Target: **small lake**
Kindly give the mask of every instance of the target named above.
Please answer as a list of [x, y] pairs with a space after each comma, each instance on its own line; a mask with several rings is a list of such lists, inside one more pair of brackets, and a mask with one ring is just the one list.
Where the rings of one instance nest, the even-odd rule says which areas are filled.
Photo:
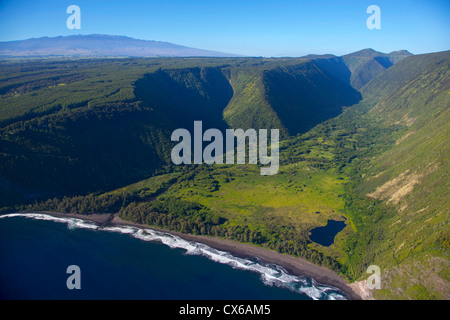
[[322, 227], [318, 227], [312, 230], [311, 231], [310, 240], [321, 245], [326, 247], [330, 246], [334, 243], [334, 239], [336, 235], [346, 227], [345, 221], [328, 220], [327, 225]]
[[[196, 242], [186, 241], [170, 234], [126, 227], [100, 228], [87, 221], [76, 223], [70, 219], [49, 220], [49, 215], [33, 220], [23, 216], [0, 218], [0, 300], [10, 299], [17, 300], [73, 300], [138, 300], [281, 300], [342, 299], [347, 297], [336, 288], [318, 283], [309, 277], [290, 275], [282, 268], [250, 257], [240, 258]], [[80, 267], [81, 273], [81, 290], [69, 290], [67, 286], [67, 267], [74, 264]]]

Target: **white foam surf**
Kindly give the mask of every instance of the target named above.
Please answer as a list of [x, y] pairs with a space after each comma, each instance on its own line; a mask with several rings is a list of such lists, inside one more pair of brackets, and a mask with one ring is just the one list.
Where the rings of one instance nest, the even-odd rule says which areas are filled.
[[234, 268], [256, 272], [260, 275], [264, 284], [286, 288], [294, 292], [306, 295], [312, 299], [345, 300], [345, 295], [337, 288], [319, 283], [311, 278], [302, 276], [292, 275], [279, 265], [267, 264], [257, 258], [251, 259], [237, 257], [228, 252], [218, 250], [204, 244], [183, 239], [175, 235], [146, 228], [142, 228], [126, 226], [101, 227], [94, 223], [80, 219], [68, 217], [62, 218], [40, 213], [15, 213], [11, 214], [0, 215], [0, 218], [23, 217], [40, 220], [44, 220], [67, 224], [68, 228], [78, 228], [122, 233], [127, 234], [140, 240], [153, 242], [158, 241], [172, 248], [181, 249], [185, 250], [187, 254], [194, 255], [202, 255], [215, 262], [228, 265]]

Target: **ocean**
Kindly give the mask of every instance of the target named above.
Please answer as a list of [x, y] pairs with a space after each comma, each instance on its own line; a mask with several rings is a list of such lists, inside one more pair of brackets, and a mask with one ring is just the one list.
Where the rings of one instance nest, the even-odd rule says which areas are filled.
[[[240, 258], [202, 244], [185, 240], [173, 235], [144, 228], [126, 227], [100, 227], [91, 222], [70, 218], [58, 218], [41, 214], [11, 214], [0, 216], [0, 299], [50, 299], [55, 300], [88, 299], [191, 300], [260, 300], [314, 300], [347, 299], [339, 289], [318, 283], [314, 279], [290, 274], [280, 266], [265, 263], [255, 258]], [[67, 272], [67, 268], [73, 265], [78, 266], [80, 289], [68, 289], [67, 279], [73, 275]]]

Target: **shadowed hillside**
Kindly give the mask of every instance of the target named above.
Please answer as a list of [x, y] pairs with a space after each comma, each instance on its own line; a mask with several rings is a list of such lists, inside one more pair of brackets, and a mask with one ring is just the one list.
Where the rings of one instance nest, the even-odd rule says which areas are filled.
[[223, 119], [222, 113], [233, 95], [233, 91], [228, 81], [219, 68], [202, 68], [198, 67], [187, 69], [159, 70], [153, 73], [148, 74], [134, 83], [136, 98], [150, 107], [163, 119], [165, 123], [170, 124], [171, 128], [191, 128], [195, 120], [202, 120], [204, 128], [214, 128], [225, 129], [227, 126]]
[[308, 62], [303, 64], [265, 71], [264, 78], [269, 103], [291, 135], [295, 135], [299, 133], [304, 133], [316, 125], [322, 122], [338, 115], [342, 112], [344, 106], [350, 106], [356, 103], [361, 99], [361, 95], [349, 85], [325, 70], [320, 68], [315, 62]]
[[372, 79], [394, 64], [406, 57], [413, 55], [405, 50], [396, 51], [388, 54], [378, 52], [372, 49], [365, 49], [360, 51], [342, 56], [343, 61], [347, 66], [351, 72], [350, 83], [354, 88], [358, 90]]

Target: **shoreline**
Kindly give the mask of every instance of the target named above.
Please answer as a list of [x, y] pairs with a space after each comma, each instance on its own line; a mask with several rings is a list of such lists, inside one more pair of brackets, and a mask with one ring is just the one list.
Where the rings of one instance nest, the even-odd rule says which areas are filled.
[[123, 220], [119, 218], [117, 213], [109, 214], [94, 214], [88, 215], [59, 213], [55, 212], [37, 211], [31, 212], [16, 212], [23, 214], [29, 214], [33, 213], [44, 214], [60, 218], [74, 218], [93, 222], [101, 227], [108, 226], [129, 226], [139, 228], [146, 228], [175, 235], [185, 240], [202, 243], [218, 250], [228, 252], [235, 256], [243, 258], [250, 257], [256, 257], [267, 263], [279, 265], [288, 271], [291, 275], [305, 276], [313, 279], [320, 283], [338, 288], [340, 290], [352, 300], [359, 300], [364, 299], [363, 292], [352, 284], [348, 284], [345, 280], [336, 273], [324, 267], [316, 265], [301, 258], [280, 253], [270, 249], [253, 245], [215, 237], [188, 234], [152, 227], [142, 224], [135, 223]]

